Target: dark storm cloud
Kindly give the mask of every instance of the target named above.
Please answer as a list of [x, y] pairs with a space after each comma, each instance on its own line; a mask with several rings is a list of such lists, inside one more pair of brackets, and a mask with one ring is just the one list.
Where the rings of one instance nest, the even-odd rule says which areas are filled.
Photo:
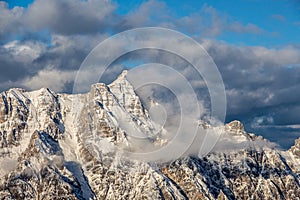
[[34, 41], [27, 41], [23, 42], [17, 41], [7, 42], [5, 45], [0, 46], [0, 68], [1, 72], [0, 77], [0, 86], [2, 90], [14, 86], [18, 86], [20, 80], [28, 76], [33, 76], [39, 69], [33, 62], [35, 58], [37, 58], [44, 49], [44, 45], [38, 42]]
[[[300, 69], [299, 65], [300, 61], [300, 48], [296, 46], [288, 46], [276, 49], [270, 49], [262, 47], [238, 47], [218, 42], [206, 42], [206, 47], [216, 63], [220, 70], [226, 87], [228, 105], [227, 109], [227, 120], [239, 119], [244, 122], [248, 131], [252, 131], [273, 139], [285, 148], [293, 144], [293, 139], [299, 138], [300, 134], [299, 129], [292, 129], [292, 135], [286, 136], [291, 130], [285, 127], [300, 124], [300, 119], [299, 115], [300, 111]], [[291, 137], [290, 140], [284, 140], [284, 137]], [[276, 127], [279, 125], [283, 127]]]
[[[83, 60], [92, 49], [95, 46], [107, 36], [98, 33], [97, 35], [87, 36], [86, 35], [70, 36], [52, 35], [51, 45], [46, 44], [38, 41], [15, 41], [8, 43], [0, 48], [1, 52], [0, 59], [0, 66], [3, 70], [0, 76], [0, 86], [2, 90], [12, 87], [24, 87], [28, 89], [37, 89], [41, 87], [50, 87], [57, 91], [62, 92], [62, 91], [69, 92], [65, 90], [64, 84], [69, 84], [74, 80], [76, 73], [80, 66]], [[47, 77], [47, 73], [56, 77], [57, 83]], [[58, 82], [61, 86], [57, 85]]]
[[298, 65], [300, 62], [300, 49], [296, 47], [287, 47], [279, 49], [269, 49], [261, 47], [238, 47], [231, 45], [219, 43], [211, 43], [206, 45], [209, 53], [213, 58], [220, 70], [227, 88], [229, 101], [234, 103], [230, 108], [232, 113], [236, 112], [238, 113], [242, 111], [246, 112], [257, 107], [276, 106], [282, 104], [291, 104], [296, 103], [300, 95], [298, 88], [300, 84], [300, 69]]
[[70, 70], [71, 69], [78, 69], [81, 63], [91, 49], [84, 48], [82, 45], [73, 40], [68, 39], [68, 41], [67, 41], [63, 38], [61, 39], [57, 39], [60, 41], [56, 41], [54, 46], [51, 47], [37, 58], [34, 60], [34, 64], [40, 66], [53, 66], [54, 68]]
[[18, 71], [23, 71], [26, 75], [26, 68], [22, 62], [15, 61], [14, 59], [11, 59], [11, 55], [2, 48], [0, 48], [0, 71], [1, 69], [0, 79], [2, 82], [5, 81], [15, 81], [19, 79], [22, 76], [20, 72], [18, 74]]

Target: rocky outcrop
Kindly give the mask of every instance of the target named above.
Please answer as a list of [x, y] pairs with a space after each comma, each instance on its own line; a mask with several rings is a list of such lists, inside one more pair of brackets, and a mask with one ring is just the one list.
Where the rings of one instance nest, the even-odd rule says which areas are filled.
[[291, 147], [289, 151], [294, 155], [299, 158], [300, 158], [300, 139], [299, 137], [296, 141], [295, 139], [295, 142], [294, 146]]

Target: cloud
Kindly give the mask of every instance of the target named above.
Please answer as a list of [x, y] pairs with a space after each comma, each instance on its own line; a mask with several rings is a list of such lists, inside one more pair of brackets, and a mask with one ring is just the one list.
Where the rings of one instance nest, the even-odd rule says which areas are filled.
[[48, 87], [54, 90], [55, 91], [62, 91], [65, 89], [65, 85], [73, 81], [76, 74], [76, 71], [68, 71], [50, 70], [45, 69], [38, 72], [38, 74], [32, 77], [25, 79], [21, 84], [25, 86], [27, 88], [29, 88], [33, 90], [39, 89], [43, 87]]
[[27, 24], [35, 30], [45, 29], [49, 29], [49, 31], [58, 34], [62, 34], [66, 35], [75, 34], [92, 33], [106, 30], [107, 26], [108, 26], [107, 21], [111, 22], [110, 18], [112, 13], [115, 9], [115, 5], [109, 1], [95, 0], [89, 0], [85, 1], [77, 0], [66, 0], [62, 1], [58, 0], [37, 0], [29, 6], [27, 11], [25, 15], [25, 20]]
[[44, 48], [43, 44], [33, 41], [20, 42], [16, 41], [12, 41], [0, 47], [0, 68], [1, 72], [0, 77], [0, 85], [6, 82], [15, 82], [25, 77], [35, 73], [32, 65], [33, 60], [40, 55]]
[[252, 122], [251, 126], [255, 128], [259, 127], [260, 126], [265, 126], [267, 124], [272, 125], [274, 122], [274, 120], [272, 116], [262, 116], [260, 117], [255, 117]]
[[19, 7], [14, 7], [13, 9], [9, 9], [8, 6], [8, 4], [6, 2], [0, 1], [0, 13], [1, 17], [0, 24], [0, 40], [2, 40], [10, 38], [10, 35], [14, 33], [21, 33], [23, 30], [22, 21], [22, 17], [24, 13], [24, 9]]
[[[78, 0], [74, 1], [69, 0], [65, 1], [51, 0], [36, 0], [26, 8], [16, 7], [9, 9], [8, 4], [4, 2], [0, 2], [0, 12], [2, 20], [0, 22], [0, 53], [0, 67], [1, 71], [0, 78], [0, 87], [2, 91], [11, 87], [25, 87], [31, 89], [37, 88], [35, 85], [31, 87], [27, 84], [23, 85], [25, 79], [33, 83], [38, 83], [37, 78], [49, 70], [60, 71], [77, 70], [88, 52], [100, 42], [107, 37], [107, 31], [109, 31], [110, 27], [114, 27], [113, 22], [115, 17], [112, 13], [116, 7], [111, 1], [93, 0], [84, 1]], [[50, 41], [44, 41], [42, 38], [50, 37]], [[64, 86], [59, 87], [53, 86], [61, 91]], [[41, 84], [42, 87], [47, 84]], [[45, 31], [45, 33], [39, 33]]]
[[206, 4], [203, 5], [199, 11], [186, 16], [179, 17], [169, 9], [167, 4], [165, 2], [153, 0], [149, 0], [151, 1], [146, 1], [133, 11], [129, 12], [119, 23], [120, 29], [125, 29], [144, 26], [157, 26], [176, 29], [192, 34], [197, 34], [203, 36], [211, 36], [209, 37], [220, 35], [226, 31], [243, 34], [245, 33], [254, 34], [261, 34], [265, 32], [263, 29], [254, 24], [249, 23], [245, 24], [233, 19], [229, 16], [225, 14], [220, 12], [213, 7]]
[[253, 24], [244, 24], [217, 10], [214, 7], [204, 4], [200, 10], [187, 16], [178, 17], [175, 13], [171, 11], [166, 3], [161, 1], [153, 0], [146, 1], [142, 3], [134, 10], [124, 15], [120, 15], [116, 13], [117, 5], [111, 1], [105, 0], [89, 0], [85, 1], [79, 0], [67, 0], [63, 1], [57, 0], [36, 0], [26, 8], [16, 7], [9, 9], [7, 3], [2, 2], [0, 6], [0, 12], [3, 19], [0, 23], [1, 32], [0, 35], [4, 39], [9, 33], [10, 37], [23, 36], [27, 34], [31, 37], [43, 31], [47, 31], [51, 34], [62, 35], [97, 34], [97, 33], [116, 32], [132, 28], [144, 26], [159, 26], [178, 29], [193, 34], [201, 34], [201, 36], [216, 36], [228, 31], [242, 34], [246, 33], [255, 34], [260, 34], [265, 31]]
[[[0, 77], [0, 86], [1, 90], [5, 90], [11, 87], [25, 87], [30, 90], [39, 88], [36, 85], [32, 86], [22, 83], [37, 77], [41, 71], [43, 73], [47, 71], [73, 71], [74, 76], [74, 80], [76, 72], [79, 68], [83, 60], [90, 51], [101, 41], [108, 36], [105, 34], [96, 34], [92, 36], [88, 35], [69, 36], [55, 35], [52, 36], [51, 44], [46, 44], [41, 41], [33, 40], [15, 40], [0, 46], [0, 68], [1, 72]], [[70, 87], [66, 87], [62, 85], [60, 88], [56, 86], [54, 87], [60, 89], [57, 91], [71, 91]], [[52, 86], [51, 82], [46, 82], [50, 84], [47, 86], [46, 83], [41, 84], [41, 87], [51, 87]], [[58, 73], [57, 76], [64, 75], [59, 73]], [[37, 84], [37, 81], [33, 82]], [[68, 84], [68, 81], [64, 83]]]
[[300, 26], [300, 21], [297, 21], [292, 23], [296, 26]]
[[39, 57], [41, 54], [41, 53], [45, 51], [45, 45], [42, 43], [32, 40], [21, 42], [17, 40], [14, 40], [3, 45], [3, 49], [14, 57], [11, 59], [13, 59], [20, 62], [31, 62], [35, 59]]
[[129, 12], [122, 20], [120, 24], [122, 26], [125, 28], [129, 28], [145, 26], [158, 26], [163, 20], [165, 24], [166, 20], [171, 19], [169, 15], [170, 13], [166, 4], [166, 3], [160, 1], [152, 0], [148, 0], [150, 1], [146, 1], [140, 5], [137, 9], [134, 10]]
[[[298, 63], [300, 63], [300, 49], [296, 47], [290, 46], [284, 47], [280, 49], [276, 49], [261, 47], [239, 47], [223, 43], [209, 41], [205, 41], [204, 45], [216, 63], [220, 70], [224, 81], [226, 85], [229, 102], [232, 102], [233, 107], [229, 105], [230, 112], [247, 112], [254, 108], [269, 106], [276, 106], [285, 103], [294, 103], [300, 94], [296, 89], [299, 86], [300, 70]], [[243, 102], [249, 102], [246, 104]]]
[[275, 14], [271, 16], [271, 18], [280, 22], [285, 22], [286, 20], [286, 19], [283, 15]]
[[217, 10], [213, 7], [206, 4], [204, 4], [198, 13], [192, 13], [191, 15], [180, 18], [175, 22], [176, 26], [180, 27], [189, 32], [194, 34], [197, 33], [202, 35], [200, 36], [217, 36], [225, 32], [230, 32], [242, 34], [261, 34], [265, 32], [263, 29], [254, 24], [249, 23], [245, 24], [237, 20], [233, 19], [228, 15], [221, 12]]
[[249, 23], [245, 25], [240, 23], [236, 21], [229, 25], [228, 31], [229, 30], [230, 30], [234, 32], [241, 33], [247, 33], [260, 34], [264, 32], [264, 30], [263, 30], [257, 26], [253, 24]]
[[[300, 49], [296, 46], [285, 46], [277, 49], [258, 46], [255, 47], [230, 45], [225, 43], [210, 40], [206, 40], [203, 44], [213, 58], [220, 70], [226, 87], [228, 107], [227, 108], [227, 120], [239, 119], [245, 123], [246, 129], [257, 133], [266, 135], [266, 137], [280, 143], [285, 148], [292, 144], [292, 138], [287, 142], [283, 139], [288, 133], [293, 135], [294, 139], [300, 136], [293, 131], [293, 134], [284, 129], [280, 131], [273, 125], [291, 125], [300, 123], [299, 117], [300, 97], [299, 86], [300, 88], [300, 70], [299, 66], [300, 60]], [[266, 119], [272, 117], [273, 123]], [[267, 128], [266, 125], [274, 126], [273, 128]]]
[[58, 0], [36, 0], [25, 9], [21, 7], [15, 7], [9, 10], [7, 2], [0, 2], [0, 13], [2, 19], [0, 23], [0, 38], [5, 39], [13, 36], [17, 36], [46, 30], [50, 32], [50, 33], [66, 35], [81, 34], [88, 34], [109, 31], [111, 27], [115, 26], [116, 15], [112, 13], [115, 11], [116, 5], [110, 1], [98, 0], [89, 0], [85, 1], [77, 0], [66, 0], [62, 1]]

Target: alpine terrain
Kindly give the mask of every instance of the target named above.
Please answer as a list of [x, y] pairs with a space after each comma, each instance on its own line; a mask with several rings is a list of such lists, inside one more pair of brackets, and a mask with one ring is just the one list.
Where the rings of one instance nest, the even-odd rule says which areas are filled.
[[[90, 91], [85, 94], [58, 94], [46, 88], [30, 92], [16, 88], [1, 93], [0, 108], [0, 199], [149, 199], [289, 199], [293, 200], [300, 199], [300, 139], [296, 140], [294, 146], [285, 152], [270, 145], [263, 145], [270, 143], [263, 138], [246, 132], [239, 121], [235, 121], [218, 128], [224, 131], [226, 140], [230, 138], [235, 141], [236, 148], [226, 150], [216, 149], [204, 157], [192, 156], [185, 156], [172, 162], [162, 163], [155, 163], [122, 158], [116, 149], [135, 149], [127, 132], [142, 132], [152, 136], [157, 128], [128, 80], [125, 71], [110, 85], [99, 83], [92, 85]], [[163, 145], [164, 141], [160, 140], [159, 136], [153, 137], [151, 141], [158, 145]], [[240, 143], [245, 144], [254, 144], [243, 148], [238, 147]], [[208, 129], [212, 127], [201, 124]]]

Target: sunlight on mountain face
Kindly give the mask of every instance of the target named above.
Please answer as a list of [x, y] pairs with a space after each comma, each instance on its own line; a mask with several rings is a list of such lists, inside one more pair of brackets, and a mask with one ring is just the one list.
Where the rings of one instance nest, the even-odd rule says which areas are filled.
[[10, 0], [0, 2], [0, 199], [202, 199], [300, 199], [300, 94], [299, 90], [300, 70], [300, 3], [294, 0], [276, 1], [265, 0], [257, 1], [234, 0], [218, 1], [140, 0], [126, 1], [116, 0]]
[[[272, 197], [277, 198], [283, 195], [288, 198], [299, 196], [298, 179], [296, 175], [299, 171], [300, 152], [298, 142], [288, 151], [281, 151], [265, 139], [259, 136], [245, 132], [243, 125], [238, 121], [234, 121], [224, 126], [213, 127], [206, 123], [199, 121], [199, 128], [206, 130], [208, 134], [221, 133], [221, 137], [210, 153], [204, 157], [197, 157], [202, 137], [195, 139], [188, 152], [184, 152], [180, 158], [173, 157], [165, 152], [163, 147], [172, 141], [172, 137], [164, 137], [167, 132], [163, 127], [166, 118], [165, 111], [158, 103], [152, 101], [152, 105], [149, 112], [144, 108], [129, 82], [122, 76], [109, 85], [101, 84], [92, 85], [89, 93], [83, 94], [57, 94], [49, 89], [44, 89], [30, 92], [20, 89], [13, 89], [2, 93], [0, 108], [1, 112], [1, 181], [0, 191], [1, 197], [10, 198], [16, 197], [34, 198], [41, 197], [47, 199], [60, 197], [80, 199], [127, 198], [180, 198], [184, 195], [189, 198], [233, 198], [242, 196], [252, 198], [257, 198], [263, 194], [267, 198], [272, 190]], [[153, 158], [152, 151], [160, 151], [162, 155]], [[144, 137], [138, 137], [129, 131], [139, 131]], [[187, 145], [181, 141], [176, 141], [180, 145]], [[212, 186], [220, 190], [211, 190]], [[105, 184], [109, 187], [98, 187]], [[228, 189], [229, 184], [233, 189]], [[17, 187], [21, 189], [12, 190]]]

